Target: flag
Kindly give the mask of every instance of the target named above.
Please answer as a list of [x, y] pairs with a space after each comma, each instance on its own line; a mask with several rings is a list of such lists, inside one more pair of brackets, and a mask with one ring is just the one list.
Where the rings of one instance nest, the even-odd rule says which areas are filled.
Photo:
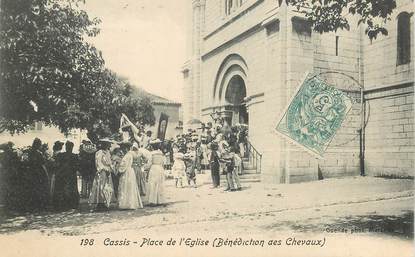
[[130, 127], [131, 128], [133, 133], [136, 134], [138, 134], [139, 130], [129, 119], [123, 112], [120, 119], [120, 126], [119, 131], [122, 135], [123, 139], [123, 141], [129, 141], [129, 136], [130, 138], [128, 131], [123, 131], [123, 128], [128, 127]]
[[164, 113], [161, 113], [160, 116], [158, 129], [157, 138], [163, 141], [165, 140], [165, 138], [168, 122], [169, 116]]
[[120, 130], [119, 128], [120, 132], [121, 132], [124, 127], [131, 127], [134, 133], [137, 133], [139, 130], [128, 118], [124, 113], [122, 113], [120, 121]]

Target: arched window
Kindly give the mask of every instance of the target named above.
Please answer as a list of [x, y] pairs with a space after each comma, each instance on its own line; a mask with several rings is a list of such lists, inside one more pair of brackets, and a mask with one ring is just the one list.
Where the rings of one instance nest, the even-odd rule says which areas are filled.
[[398, 18], [397, 39], [397, 65], [399, 65], [406, 64], [410, 62], [411, 35], [410, 20], [410, 14], [406, 12], [403, 12], [398, 15], [397, 20]]

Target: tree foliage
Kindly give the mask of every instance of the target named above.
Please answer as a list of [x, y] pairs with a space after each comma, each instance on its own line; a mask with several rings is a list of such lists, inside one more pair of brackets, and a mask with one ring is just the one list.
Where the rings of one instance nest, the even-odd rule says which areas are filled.
[[358, 15], [358, 24], [366, 24], [367, 26], [366, 33], [370, 39], [375, 39], [380, 34], [387, 35], [388, 31], [385, 27], [386, 22], [389, 20], [392, 13], [396, 6], [395, 0], [287, 0], [289, 4], [296, 6], [297, 10], [304, 14], [307, 19], [311, 22], [315, 31], [322, 33], [336, 31], [339, 29], [350, 29], [349, 19], [351, 15]]
[[0, 6], [0, 84], [0, 131], [8, 130], [12, 133], [26, 132], [29, 125], [36, 121], [40, 121], [48, 125], [58, 126], [64, 133], [74, 128], [87, 129], [98, 135], [106, 135], [116, 130], [115, 120], [117, 115], [124, 111], [133, 120], [141, 120], [147, 124], [155, 123], [150, 102], [145, 99], [132, 99], [126, 90], [125, 85], [118, 83], [117, 76], [105, 68], [103, 57], [97, 49], [85, 40], [86, 37], [95, 37], [99, 32], [98, 26], [100, 19], [91, 19], [85, 11], [79, 7], [80, 0], [2, 0]]

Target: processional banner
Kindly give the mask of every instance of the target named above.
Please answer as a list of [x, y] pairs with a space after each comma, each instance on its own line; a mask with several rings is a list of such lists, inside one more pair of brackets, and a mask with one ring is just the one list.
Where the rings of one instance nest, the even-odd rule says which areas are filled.
[[160, 115], [158, 130], [157, 134], [157, 138], [163, 141], [165, 140], [166, 133], [168, 122], [169, 116], [166, 114], [162, 112]]

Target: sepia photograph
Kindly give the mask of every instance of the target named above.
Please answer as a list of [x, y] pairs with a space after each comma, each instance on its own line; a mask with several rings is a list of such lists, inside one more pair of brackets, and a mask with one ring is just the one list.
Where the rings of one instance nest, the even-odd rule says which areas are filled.
[[413, 257], [415, 252], [414, 229], [415, 186], [414, 73], [414, 0], [0, 0], [0, 255], [6, 257], [230, 256], [365, 257]]

